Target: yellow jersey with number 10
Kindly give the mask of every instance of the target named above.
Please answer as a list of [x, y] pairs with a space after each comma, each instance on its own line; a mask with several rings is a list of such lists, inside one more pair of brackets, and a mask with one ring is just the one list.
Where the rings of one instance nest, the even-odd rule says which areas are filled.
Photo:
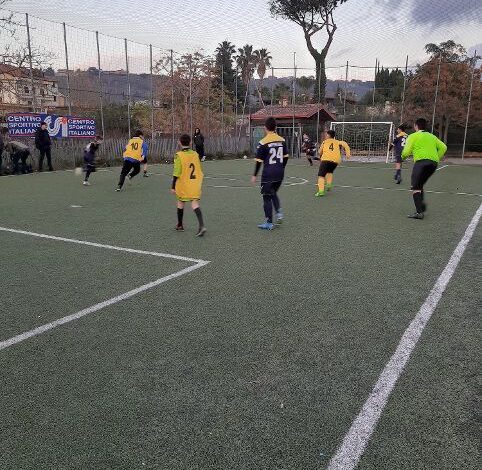
[[338, 139], [330, 138], [324, 141], [321, 146], [320, 151], [320, 159], [326, 161], [330, 161], [338, 164], [341, 163], [341, 151], [340, 147], [343, 147], [346, 157], [350, 158], [351, 153], [350, 148], [346, 142], [337, 140]]
[[201, 197], [203, 178], [203, 172], [198, 153], [190, 149], [184, 149], [176, 153], [174, 161], [174, 169], [173, 176], [177, 177], [175, 189], [177, 198], [184, 201], [199, 200]]
[[139, 137], [135, 137], [130, 139], [126, 147], [124, 152], [123, 157], [133, 160], [142, 161], [143, 159], [143, 140]]

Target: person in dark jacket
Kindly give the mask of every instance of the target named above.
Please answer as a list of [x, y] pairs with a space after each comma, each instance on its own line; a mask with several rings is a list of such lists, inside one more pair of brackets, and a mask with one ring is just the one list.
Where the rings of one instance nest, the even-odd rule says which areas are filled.
[[94, 140], [88, 144], [84, 150], [84, 169], [85, 175], [83, 183], [84, 186], [90, 186], [89, 178], [92, 172], [96, 172], [96, 167], [95, 163], [96, 153], [100, 147], [103, 140], [101, 136], [97, 136]]
[[204, 142], [204, 137], [199, 128], [196, 128], [194, 133], [193, 140], [195, 148], [195, 150], [198, 154], [201, 160], [201, 161], [205, 161], [206, 155], [205, 157]]
[[27, 145], [19, 141], [7, 140], [5, 145], [5, 149], [9, 152], [12, 160], [13, 166], [13, 174], [20, 174], [18, 173], [27, 174], [27, 160], [30, 154], [30, 151]]
[[2, 156], [5, 146], [4, 140], [4, 136], [6, 129], [2, 128], [0, 128], [0, 176], [2, 173]]
[[37, 130], [35, 134], [35, 147], [39, 150], [40, 154], [39, 161], [39, 172], [43, 171], [43, 161], [45, 157], [47, 158], [48, 170], [51, 171], [53, 170], [51, 159], [51, 141], [46, 122], [42, 122], [40, 126]]

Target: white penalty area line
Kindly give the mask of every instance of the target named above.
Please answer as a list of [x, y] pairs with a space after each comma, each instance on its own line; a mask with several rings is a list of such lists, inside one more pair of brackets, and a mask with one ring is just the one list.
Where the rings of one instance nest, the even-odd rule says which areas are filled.
[[171, 280], [182, 276], [209, 264], [209, 261], [201, 260], [164, 253], [146, 251], [114, 246], [67, 238], [8, 228], [4, 227], [0, 227], [0, 231], [31, 236], [46, 239], [96, 247], [101, 248], [125, 252], [171, 259], [187, 262], [194, 263], [193, 265], [148, 283], [129, 291], [81, 310], [75, 313], [45, 324], [0, 342], [0, 351], [33, 337], [40, 335], [57, 327], [81, 318], [115, 304], [128, 299], [140, 293], [144, 292]]
[[0, 226], [0, 232], [6, 232], [24, 235], [70, 243], [90, 246], [100, 248], [137, 254], [159, 257], [199, 264], [204, 263], [204, 264], [208, 263], [207, 261], [180, 256], [167, 253], [156, 252], [140, 250], [103, 244], [81, 240], [67, 238], [55, 236], [33, 232], [9, 228]]
[[482, 203], [473, 217], [460, 241], [422, 306], [404, 333], [394, 353], [381, 373], [370, 395], [349, 429], [336, 453], [328, 464], [327, 470], [353, 470], [357, 465], [375, 429], [381, 415], [395, 386], [420, 338], [423, 331], [435, 310], [448, 284], [456, 270], [463, 255], [474, 233], [482, 215]]
[[449, 167], [449, 165], [442, 165], [442, 166], [437, 168], [436, 171], [439, 171], [444, 169], [445, 168]]

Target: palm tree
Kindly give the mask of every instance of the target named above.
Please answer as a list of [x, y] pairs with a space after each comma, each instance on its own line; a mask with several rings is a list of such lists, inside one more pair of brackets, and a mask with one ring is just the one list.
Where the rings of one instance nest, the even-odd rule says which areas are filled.
[[263, 82], [266, 72], [267, 68], [271, 67], [271, 62], [272, 58], [268, 50], [264, 48], [259, 50], [254, 51], [255, 62], [256, 64], [256, 70], [260, 80], [260, 85], [257, 89], [261, 104], [265, 107], [261, 91], [263, 87]]
[[254, 54], [252, 45], [247, 44], [238, 50], [238, 54], [236, 57], [236, 62], [237, 66], [240, 71], [242, 81], [246, 89], [243, 107], [243, 117], [244, 119], [245, 112], [249, 89], [249, 84], [254, 74], [256, 66], [256, 57]]

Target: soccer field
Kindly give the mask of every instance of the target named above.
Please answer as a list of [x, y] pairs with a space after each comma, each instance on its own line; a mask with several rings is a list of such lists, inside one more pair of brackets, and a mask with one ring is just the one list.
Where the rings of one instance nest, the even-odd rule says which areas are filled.
[[[335, 171], [335, 189], [324, 198], [314, 198], [317, 169], [291, 160], [280, 196], [286, 219], [282, 226], [269, 233], [256, 228], [263, 219], [260, 189], [251, 187], [252, 160], [207, 162], [202, 207], [208, 231], [204, 238], [195, 238], [196, 220], [190, 209], [185, 212], [185, 233], [175, 233], [176, 203], [169, 191], [172, 165], [151, 166], [152, 177], [135, 179], [120, 193], [115, 192], [119, 169], [108, 169], [91, 175], [92, 187], [84, 187], [73, 171], [0, 178], [1, 301], [0, 330], [0, 469], [43, 469], [250, 469], [297, 470], [354, 468], [367, 469], [480, 469], [478, 389], [480, 342], [482, 228], [477, 222], [482, 201], [482, 167], [441, 165], [427, 186], [428, 213], [424, 221], [406, 219], [413, 210], [408, 165], [401, 186], [394, 185], [391, 165], [345, 163]], [[384, 398], [376, 385], [383, 371], [397, 381]], [[411, 324], [421, 340], [402, 335], [420, 312], [430, 321]], [[408, 361], [403, 371], [399, 357], [388, 363], [400, 344]], [[358, 415], [366, 403], [376, 412]], [[449, 282], [439, 301], [441, 283]]]

